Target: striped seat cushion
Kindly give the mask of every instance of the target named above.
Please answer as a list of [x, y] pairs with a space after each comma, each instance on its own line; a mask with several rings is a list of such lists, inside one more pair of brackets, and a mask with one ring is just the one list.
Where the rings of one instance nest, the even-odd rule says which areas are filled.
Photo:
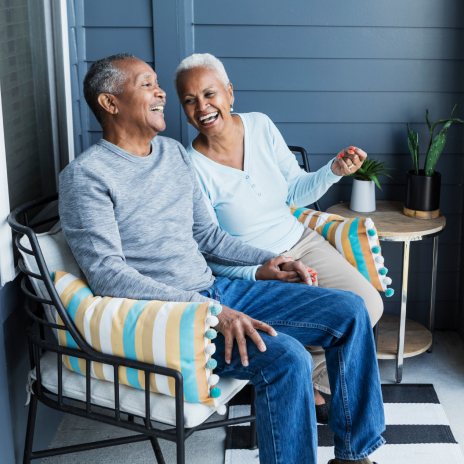
[[[186, 303], [136, 300], [119, 298], [94, 296], [86, 282], [70, 273], [56, 271], [52, 276], [58, 294], [68, 314], [87, 343], [99, 352], [174, 369], [182, 373], [184, 384], [184, 401], [200, 403], [214, 407], [219, 405], [220, 388], [215, 387], [220, 378], [211, 372], [216, 366], [216, 361], [210, 357], [215, 351], [215, 345], [210, 341], [216, 337], [216, 331], [210, 328], [218, 323], [217, 315], [223, 309], [220, 305], [208, 303]], [[145, 389], [145, 376], [143, 371], [120, 366], [118, 372], [119, 382], [140, 389]], [[175, 386], [174, 379], [162, 375], [150, 374], [150, 391], [175, 397]], [[91, 361], [90, 372], [92, 377], [114, 382], [114, 370], [113, 366]], [[63, 355], [63, 362], [67, 368], [82, 375], [86, 375], [86, 360]], [[60, 345], [79, 349], [69, 332], [60, 329], [58, 333]], [[56, 322], [62, 325], [62, 320], [56, 312]]]
[[344, 256], [346, 260], [358, 270], [377, 290], [385, 292], [387, 297], [393, 296], [394, 290], [386, 287], [393, 281], [386, 275], [388, 271], [384, 266], [384, 259], [381, 253], [381, 249], [374, 223], [371, 218], [359, 218], [347, 219], [340, 216], [304, 208], [291, 207], [292, 214], [307, 227], [316, 231], [321, 235]]

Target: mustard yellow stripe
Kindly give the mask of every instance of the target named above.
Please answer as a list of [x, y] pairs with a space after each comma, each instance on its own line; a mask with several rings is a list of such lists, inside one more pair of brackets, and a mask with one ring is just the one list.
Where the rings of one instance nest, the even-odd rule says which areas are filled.
[[[150, 364], [154, 364], [153, 351], [153, 328], [156, 317], [160, 309], [165, 303], [160, 301], [150, 301], [145, 307], [141, 314], [146, 313], [143, 324], [142, 329], [142, 361]], [[136, 327], [138, 328], [140, 321], [140, 316]]]
[[208, 303], [201, 303], [197, 308], [195, 313], [194, 332], [195, 339], [194, 340], [195, 354], [196, 354], [195, 358], [196, 376], [199, 398], [201, 403], [206, 403], [209, 398], [209, 393], [207, 383], [207, 379], [205, 367], [206, 359], [204, 352], [205, 348], [205, 342], [204, 338], [205, 328], [205, 320], [207, 316]]
[[[184, 309], [191, 303], [180, 303], [175, 305], [170, 312], [166, 325], [165, 349], [166, 357], [166, 365], [182, 373], [181, 367], [180, 344], [180, 323]], [[175, 397], [175, 381], [172, 377], [168, 377], [169, 388], [172, 396]]]
[[[67, 346], [66, 331], [64, 330], [58, 330], [59, 344], [59, 345], [63, 346]], [[64, 324], [61, 318], [57, 312], [57, 324], [60, 325], [64, 325]]]
[[358, 225], [358, 236], [365, 261], [371, 282], [371, 283], [377, 290], [382, 291], [382, 287], [371, 251], [369, 241], [366, 232], [365, 222], [366, 218], [364, 218], [359, 220]]
[[290, 211], [293, 216], [293, 213], [299, 208], [292, 206], [290, 206]]
[[68, 272], [65, 272], [56, 270], [54, 274], [54, 282], [55, 284], [64, 276], [68, 274]]
[[79, 305], [76, 312], [75, 317], [75, 325], [77, 326], [78, 330], [83, 337], [85, 337], [84, 321], [85, 313], [95, 300], [99, 298], [91, 295], [89, 295], [83, 299]]
[[82, 374], [85, 375], [86, 375], [86, 360], [81, 358], [77, 358], [79, 367]]
[[65, 308], [67, 308], [72, 298], [77, 291], [88, 286], [87, 283], [80, 279], [79, 279], [70, 283], [65, 289], [62, 294], [60, 298]]
[[317, 224], [317, 223], [319, 216], [318, 212], [316, 212], [311, 218], [309, 222], [307, 227], [314, 230]]
[[355, 219], [350, 219], [344, 224], [341, 236], [341, 240], [344, 254], [345, 254], [345, 259], [352, 265], [357, 269], [357, 264], [352, 250], [351, 243], [349, 239], [349, 231], [351, 224]]
[[342, 222], [335, 222], [330, 226], [327, 237], [329, 242], [332, 246], [336, 248], [336, 242], [335, 238], [337, 230], [341, 223]]
[[123, 340], [123, 334], [124, 326], [126, 319], [131, 307], [137, 301], [130, 299], [125, 299], [115, 314], [113, 318], [111, 330], [111, 342], [113, 354], [120, 357], [125, 357], [124, 347]]
[[107, 304], [109, 304], [112, 299], [111, 297], [104, 297], [102, 301], [98, 304], [97, 304], [95, 308], [89, 324], [91, 336], [92, 345], [95, 350], [102, 352], [100, 340], [100, 325], [102, 316]]
[[126, 367], [124, 366], [119, 366], [118, 371], [119, 379], [119, 383], [130, 386], [130, 384], [127, 378], [127, 374]]
[[93, 369], [95, 374], [97, 378], [102, 380], [106, 380], [103, 370], [103, 364], [99, 362], [93, 362]]
[[65, 366], [70, 370], [72, 371], [73, 370], [71, 365], [70, 360], [68, 355], [63, 355], [62, 361]]

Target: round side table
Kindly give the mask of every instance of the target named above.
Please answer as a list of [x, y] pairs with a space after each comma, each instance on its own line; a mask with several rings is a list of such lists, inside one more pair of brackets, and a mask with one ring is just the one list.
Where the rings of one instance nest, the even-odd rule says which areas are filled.
[[[334, 205], [327, 209], [327, 213], [335, 214], [348, 218], [369, 217], [374, 221], [380, 241], [403, 242], [403, 254], [402, 281], [400, 316], [383, 315], [376, 328], [377, 358], [382, 359], [397, 359], [396, 380], [400, 384], [403, 374], [403, 358], [411, 357], [433, 349], [433, 340], [438, 252], [439, 235], [446, 225], [446, 219], [442, 214], [438, 218], [427, 220], [416, 219], [403, 215], [403, 202], [387, 201], [376, 201], [376, 211], [367, 213], [359, 213], [350, 210], [347, 202]], [[411, 242], [420, 240], [433, 237], [432, 276], [429, 317], [428, 330], [420, 324], [406, 319], [407, 296], [410, 246]], [[398, 332], [394, 331], [397, 324]], [[407, 333], [408, 339], [404, 341]]]

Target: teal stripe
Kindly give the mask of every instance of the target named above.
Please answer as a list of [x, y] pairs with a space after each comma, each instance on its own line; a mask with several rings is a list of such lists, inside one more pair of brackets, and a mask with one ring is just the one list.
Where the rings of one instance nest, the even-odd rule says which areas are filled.
[[362, 251], [361, 245], [358, 236], [358, 225], [359, 219], [355, 219], [352, 223], [349, 230], [349, 238], [354, 256], [357, 264], [358, 271], [370, 282], [371, 281]]
[[79, 366], [78, 359], [74, 357], [69, 357], [70, 363], [73, 370], [78, 373], [85, 376], [85, 373], [82, 373]]
[[[135, 335], [136, 325], [139, 317], [148, 302], [149, 301], [143, 300], [139, 300], [134, 303], [131, 307], [127, 315], [124, 326], [123, 331], [123, 345], [125, 356], [127, 359], [137, 360], [136, 354], [135, 343]], [[140, 386], [136, 388], [140, 388]], [[129, 379], [129, 372], [128, 377]]]
[[181, 367], [184, 383], [184, 395], [186, 401], [199, 403], [200, 402], [198, 389], [196, 379], [196, 369], [194, 355], [195, 351], [194, 340], [194, 331], [195, 313], [199, 303], [190, 303], [185, 309], [182, 315], [180, 323], [179, 331], [180, 347]]
[[298, 209], [294, 211], [293, 215], [298, 219], [299, 219], [300, 215], [309, 208], [301, 207], [303, 208], [298, 208]]
[[[78, 307], [84, 298], [88, 296], [94, 296], [88, 287], [83, 287], [74, 294], [66, 310], [68, 314], [71, 318], [75, 324], [75, 318]], [[71, 348], [77, 348], [77, 345], [69, 332], [66, 331], [66, 336], [67, 346]]]
[[130, 385], [131, 386], [142, 390], [143, 389], [140, 384], [139, 381], [138, 374], [138, 370], [130, 368], [126, 368], [126, 371], [127, 379]]
[[324, 225], [322, 232], [322, 236], [327, 240], [327, 236], [330, 226], [336, 221], [332, 221]]

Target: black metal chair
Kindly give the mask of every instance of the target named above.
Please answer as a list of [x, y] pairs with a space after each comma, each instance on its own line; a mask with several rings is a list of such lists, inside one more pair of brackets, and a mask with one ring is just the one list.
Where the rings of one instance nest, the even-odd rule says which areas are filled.
[[[302, 158], [302, 165], [303, 169], [307, 172], [311, 172], [309, 164], [308, 155], [306, 151], [303, 147], [295, 146], [288, 146], [289, 150], [300, 154]], [[317, 211], [321, 211], [320, 203], [316, 200], [313, 204], [315, 208]], [[309, 204], [308, 207], [310, 206]]]
[[[32, 209], [45, 205], [58, 199], [58, 194], [28, 203], [15, 209], [8, 217], [8, 223], [16, 233], [15, 244], [23, 252], [35, 258], [40, 274], [29, 271], [20, 257], [19, 265], [23, 274], [21, 287], [26, 297], [24, 307], [27, 315], [26, 334], [28, 340], [31, 369], [35, 369], [36, 380], [32, 387], [32, 394], [29, 409], [23, 463], [28, 464], [34, 459], [143, 441], [150, 441], [158, 464], [165, 463], [157, 438], [175, 442], [177, 446], [177, 464], [185, 464], [185, 441], [196, 431], [250, 422], [250, 449], [257, 448], [254, 402], [249, 416], [212, 422], [204, 422], [195, 427], [186, 428], [184, 422], [183, 379], [182, 374], [175, 370], [101, 353], [95, 350], [85, 341], [68, 315], [55, 289], [34, 229], [58, 221], [58, 216], [29, 225], [28, 212]], [[113, 439], [103, 440], [76, 445], [37, 451], [32, 450], [38, 400], [49, 408], [129, 430], [139, 434]], [[162, 430], [156, 427], [151, 418], [151, 401], [149, 383], [149, 374], [159, 374], [173, 378], [175, 382], [175, 427]], [[143, 425], [135, 422], [135, 415], [121, 411], [119, 394], [118, 371], [119, 365], [145, 372], [145, 414], [137, 416], [143, 420]], [[92, 409], [90, 368], [92, 361], [112, 366], [114, 370], [114, 407], [105, 409], [112, 415], [105, 415]], [[83, 401], [70, 397], [66, 398], [63, 393], [63, 368], [62, 359], [64, 355], [86, 360], [85, 394], [87, 400]], [[56, 353], [58, 380], [57, 394], [42, 386], [41, 371], [41, 357], [46, 352]], [[46, 340], [44, 327], [67, 331], [73, 338], [80, 350], [62, 346]], [[63, 321], [63, 325], [55, 324], [44, 318], [44, 305], [49, 305], [54, 307]], [[38, 279], [44, 283], [51, 299], [42, 298], [35, 294], [29, 279]], [[26, 248], [20, 243], [20, 239], [24, 234], [29, 240], [32, 250]], [[80, 407], [70, 403], [67, 399], [77, 402]]]

